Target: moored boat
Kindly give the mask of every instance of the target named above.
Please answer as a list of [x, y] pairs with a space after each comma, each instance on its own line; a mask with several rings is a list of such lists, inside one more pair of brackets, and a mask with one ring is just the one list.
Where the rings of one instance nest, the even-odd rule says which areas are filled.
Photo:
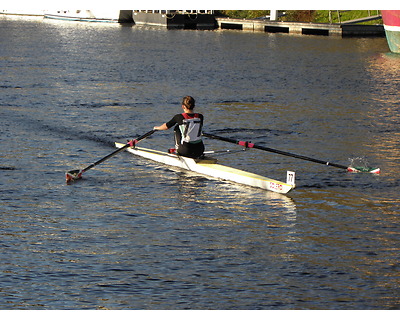
[[396, 53], [400, 53], [400, 10], [381, 10], [386, 36], [389, 47], [392, 52]]
[[117, 22], [119, 21], [115, 19], [105, 18], [101, 18], [97, 17], [89, 10], [58, 10], [54, 12], [47, 12], [44, 14], [44, 18], [51, 19], [69, 21], [95, 22]]
[[145, 25], [166, 27], [169, 29], [189, 29], [212, 30], [218, 27], [213, 10], [134, 10], [133, 15], [133, 19], [136, 25]]
[[69, 21], [94, 22], [118, 23], [132, 23], [132, 10], [82, 10], [76, 9], [78, 10], [64, 10], [44, 11], [44, 18], [51, 19]]
[[[129, 152], [135, 155], [161, 163], [201, 174], [207, 176], [259, 188], [279, 193], [287, 193], [294, 188], [294, 172], [288, 171], [287, 182], [283, 182], [245, 171], [218, 164], [216, 159], [207, 158], [201, 159], [195, 159], [179, 156], [175, 154], [144, 148], [135, 147], [125, 149]], [[125, 145], [120, 143], [115, 143], [116, 147], [121, 149]]]

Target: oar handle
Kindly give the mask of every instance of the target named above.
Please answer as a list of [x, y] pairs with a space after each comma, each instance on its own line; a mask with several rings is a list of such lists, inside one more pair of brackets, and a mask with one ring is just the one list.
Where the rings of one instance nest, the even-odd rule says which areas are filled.
[[343, 169], [348, 169], [348, 167], [343, 165], [337, 164], [327, 161], [316, 159], [309, 157], [296, 154], [288, 152], [270, 148], [262, 146], [260, 146], [250, 142], [237, 140], [229, 138], [223, 137], [208, 133], [203, 132], [204, 136], [209, 138], [216, 139], [228, 142], [237, 144], [243, 146], [247, 148], [254, 148], [283, 155], [287, 156], [301, 159], [330, 166], [331, 166]]

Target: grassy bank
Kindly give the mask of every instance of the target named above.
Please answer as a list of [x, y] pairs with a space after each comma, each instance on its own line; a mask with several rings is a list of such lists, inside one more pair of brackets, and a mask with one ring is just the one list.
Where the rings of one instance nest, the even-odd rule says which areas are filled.
[[[286, 10], [284, 15], [279, 18], [280, 21], [311, 22], [318, 23], [337, 23], [346, 21], [380, 14], [379, 10], [304, 10]], [[218, 14], [231, 18], [252, 19], [264, 17], [270, 14], [270, 10], [219, 10]], [[382, 20], [372, 20], [374, 21], [365, 22], [362, 24], [382, 24]], [[283, 11], [278, 12], [283, 14]]]
[[[366, 17], [370, 16], [379, 15], [381, 11], [377, 10], [332, 10], [329, 17], [329, 10], [319, 10], [314, 12], [313, 18], [312, 22], [321, 23], [339, 23], [345, 21]], [[363, 24], [382, 24], [382, 19], [378, 20], [374, 20], [362, 23]]]

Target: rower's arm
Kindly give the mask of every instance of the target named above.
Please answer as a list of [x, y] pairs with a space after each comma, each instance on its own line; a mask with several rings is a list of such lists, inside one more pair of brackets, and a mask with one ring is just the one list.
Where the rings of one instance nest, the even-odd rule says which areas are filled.
[[163, 124], [160, 126], [154, 126], [154, 128], [152, 129], [157, 130], [167, 130], [169, 129], [166, 124], [165, 122], [164, 124]]

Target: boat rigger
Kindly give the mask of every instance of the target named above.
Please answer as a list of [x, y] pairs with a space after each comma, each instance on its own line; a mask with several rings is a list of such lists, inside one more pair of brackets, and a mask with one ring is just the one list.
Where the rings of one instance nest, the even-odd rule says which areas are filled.
[[[216, 159], [205, 158], [203, 159], [195, 159], [179, 156], [175, 154], [144, 148], [134, 146], [124, 149], [127, 151], [135, 155], [161, 163], [201, 174], [210, 177], [220, 179], [267, 190], [279, 193], [287, 193], [294, 188], [295, 184], [294, 183], [295, 173], [288, 170], [287, 183], [283, 182], [245, 171], [218, 164]], [[116, 147], [120, 148], [125, 145], [120, 143], [115, 143]]]

